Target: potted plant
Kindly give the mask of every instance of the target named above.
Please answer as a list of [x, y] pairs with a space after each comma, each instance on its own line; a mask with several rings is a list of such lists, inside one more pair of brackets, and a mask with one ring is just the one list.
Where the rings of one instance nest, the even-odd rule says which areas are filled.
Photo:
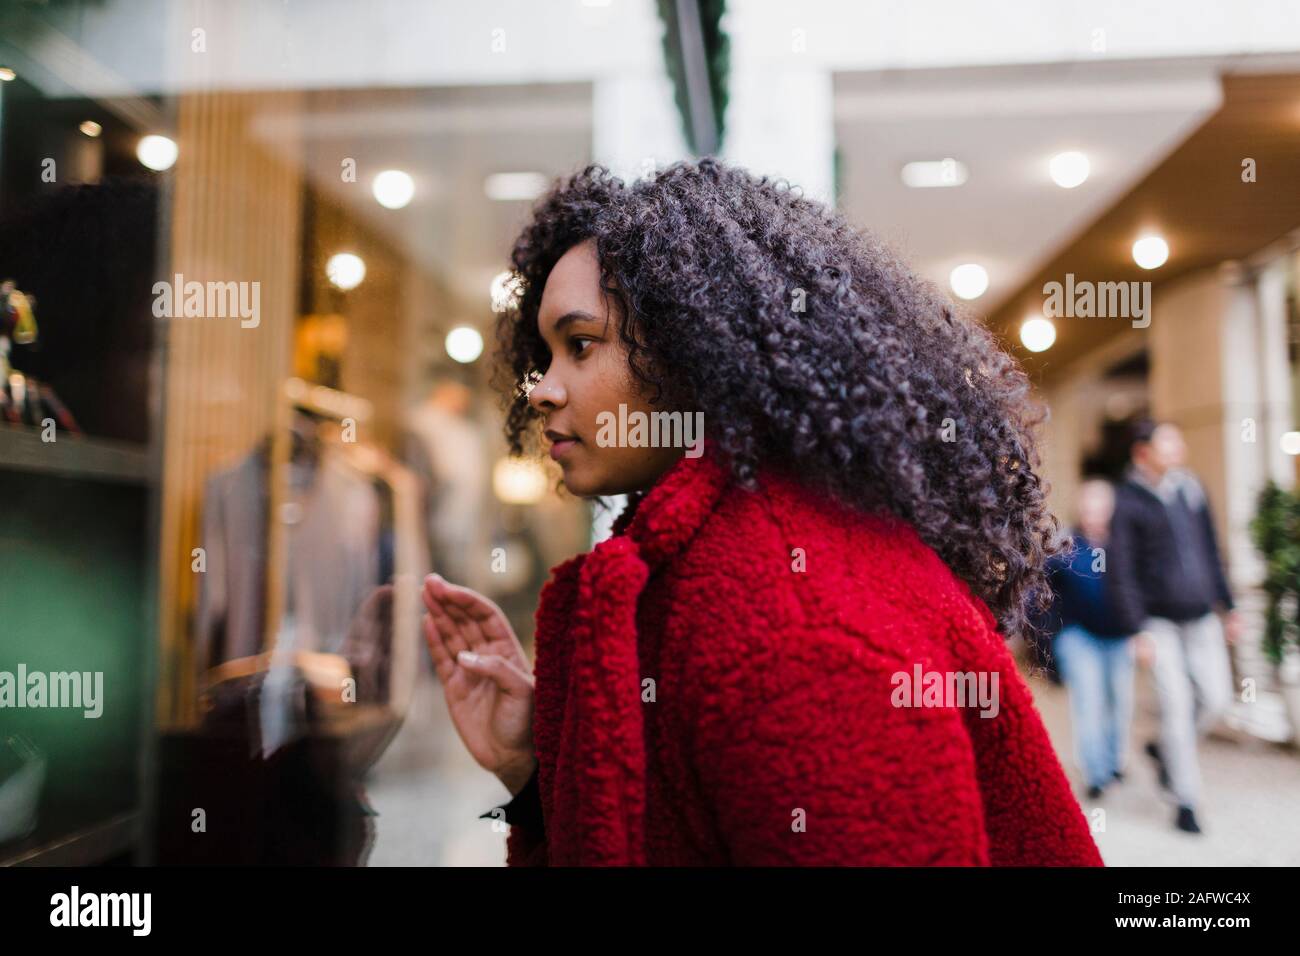
[[1291, 729], [1293, 746], [1300, 746], [1300, 678], [1296, 658], [1300, 645], [1300, 496], [1269, 482], [1259, 495], [1257, 513], [1250, 526], [1252, 538], [1265, 563], [1265, 572], [1262, 587], [1266, 598], [1265, 619], [1262, 650], [1274, 669]]

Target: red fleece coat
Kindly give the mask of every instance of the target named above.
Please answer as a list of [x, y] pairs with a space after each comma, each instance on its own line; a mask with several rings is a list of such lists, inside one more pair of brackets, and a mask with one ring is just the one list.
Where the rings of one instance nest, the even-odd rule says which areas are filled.
[[[768, 471], [752, 493], [730, 482], [709, 445], [701, 458], [682, 458], [615, 526], [615, 536], [554, 569], [537, 611], [534, 738], [545, 834], [514, 825], [508, 837], [508, 865], [1101, 865], [1100, 855], [1023, 681], [989, 611], [907, 524], [895, 518], [865, 515]], [[998, 707], [928, 706], [898, 688], [920, 671], [998, 674]]]

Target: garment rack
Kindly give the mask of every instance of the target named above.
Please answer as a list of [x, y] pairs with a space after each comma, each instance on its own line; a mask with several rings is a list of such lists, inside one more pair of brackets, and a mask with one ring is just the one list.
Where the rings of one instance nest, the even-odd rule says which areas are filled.
[[323, 418], [342, 423], [350, 422], [359, 426], [369, 421], [373, 413], [372, 403], [363, 398], [295, 377], [284, 381], [277, 403], [276, 420], [270, 450], [268, 518], [267, 527], [267, 582], [263, 642], [265, 652], [273, 652], [284, 608], [287, 570], [285, 521], [282, 514], [287, 498], [293, 417], [295, 410], [307, 412]]

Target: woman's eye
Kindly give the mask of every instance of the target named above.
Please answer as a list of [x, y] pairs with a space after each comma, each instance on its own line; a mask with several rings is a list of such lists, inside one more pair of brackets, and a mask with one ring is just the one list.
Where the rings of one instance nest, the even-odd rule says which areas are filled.
[[574, 337], [570, 339], [572, 351], [578, 355], [582, 355], [586, 350], [583, 346], [594, 344], [595, 339]]

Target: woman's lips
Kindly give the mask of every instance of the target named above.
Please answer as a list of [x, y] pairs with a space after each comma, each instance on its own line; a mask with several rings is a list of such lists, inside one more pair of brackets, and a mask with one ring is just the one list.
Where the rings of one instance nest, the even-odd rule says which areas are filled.
[[564, 454], [577, 444], [578, 440], [574, 438], [564, 438], [566, 439], [554, 440], [550, 448], [550, 455], [553, 459], [558, 461]]

